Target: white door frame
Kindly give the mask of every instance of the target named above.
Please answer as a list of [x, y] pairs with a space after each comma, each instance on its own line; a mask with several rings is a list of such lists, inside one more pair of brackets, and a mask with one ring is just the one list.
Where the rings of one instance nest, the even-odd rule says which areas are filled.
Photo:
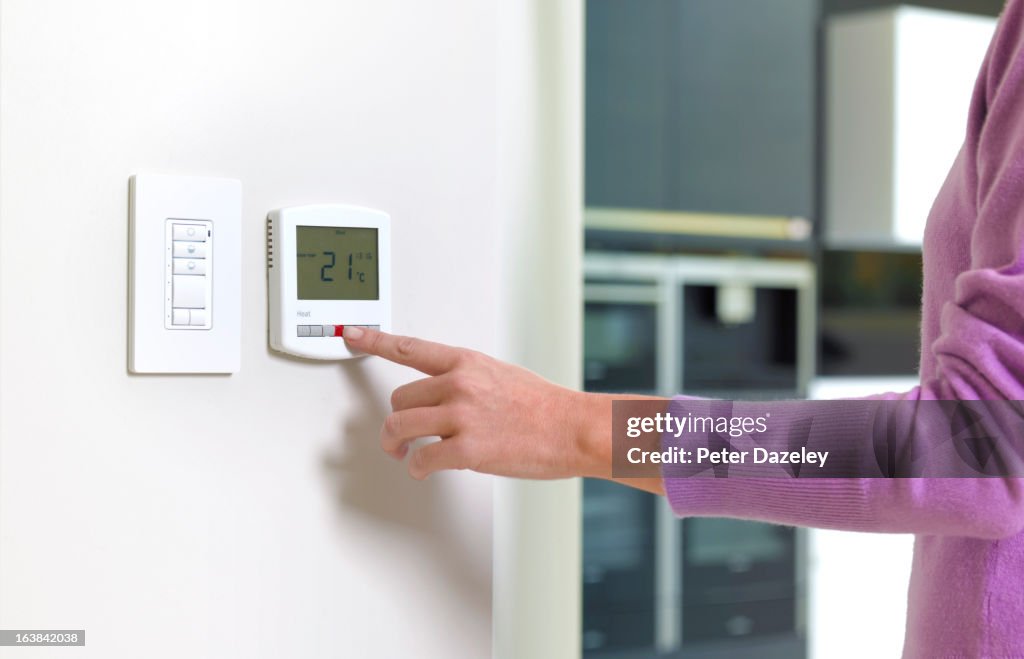
[[[504, 234], [497, 248], [502, 275], [499, 298], [511, 321], [499, 330], [502, 357], [536, 371], [552, 381], [575, 388], [581, 387], [582, 356], [583, 62], [584, 0], [520, 0], [498, 3], [498, 175], [495, 213]], [[544, 482], [498, 479], [494, 491], [493, 656], [499, 659], [570, 659], [581, 655], [581, 487], [578, 479]]]

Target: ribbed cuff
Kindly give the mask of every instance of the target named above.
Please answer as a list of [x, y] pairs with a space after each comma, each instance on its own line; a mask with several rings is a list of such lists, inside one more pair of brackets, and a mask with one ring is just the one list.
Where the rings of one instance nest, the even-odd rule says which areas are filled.
[[680, 517], [724, 517], [762, 521], [789, 525], [859, 531], [875, 530], [877, 516], [871, 511], [863, 479], [799, 479], [734, 477], [728, 478], [707, 478], [703, 477], [677, 478], [669, 477], [664, 481], [667, 498], [675, 514]]
[[[794, 525], [853, 530], [870, 530], [878, 518], [870, 505], [864, 478], [795, 477], [778, 468], [771, 477], [764, 477], [770, 467], [748, 465], [731, 465], [727, 468], [663, 465], [662, 472], [667, 498], [676, 515], [728, 517]], [[757, 444], [795, 447], [795, 443], [817, 451], [829, 451], [832, 468], [854, 470], [870, 445], [870, 419], [864, 406], [848, 405], [841, 401], [729, 402], [680, 396], [673, 398], [669, 408], [672, 414], [680, 417], [688, 414], [717, 416], [724, 415], [766, 418], [766, 430], [757, 437]], [[662, 437], [663, 448], [708, 446], [712, 433], [690, 433], [683, 441], [668, 434]]]

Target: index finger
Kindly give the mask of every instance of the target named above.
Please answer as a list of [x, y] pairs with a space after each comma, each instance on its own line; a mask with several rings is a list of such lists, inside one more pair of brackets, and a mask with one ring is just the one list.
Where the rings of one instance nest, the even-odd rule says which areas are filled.
[[365, 327], [345, 326], [343, 332], [343, 338], [351, 347], [418, 370], [428, 375], [438, 375], [449, 371], [454, 367], [460, 352], [458, 348], [443, 344], [410, 337], [395, 335]]

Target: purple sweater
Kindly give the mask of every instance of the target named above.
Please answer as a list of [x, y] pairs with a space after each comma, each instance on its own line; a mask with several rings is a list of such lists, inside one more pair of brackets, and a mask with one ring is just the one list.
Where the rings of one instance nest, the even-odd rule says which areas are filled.
[[[790, 479], [718, 478], [665, 478], [667, 497], [678, 516], [720, 516], [833, 529], [916, 533], [904, 654], [908, 658], [967, 657], [1024, 657], [1024, 479]], [[932, 208], [924, 235], [924, 275], [920, 385], [907, 393], [878, 395], [877, 399], [1024, 400], [1024, 0], [1008, 1], [973, 93], [965, 143]], [[838, 421], [828, 436], [812, 436], [815, 445], [863, 443], [865, 452], [871, 450], [863, 417], [854, 415], [848, 422]], [[801, 406], [758, 403], [750, 408], [754, 416], [767, 409], [772, 412], [771, 433], [787, 433], [787, 424], [799, 420]], [[738, 403], [733, 414], [744, 414]]]

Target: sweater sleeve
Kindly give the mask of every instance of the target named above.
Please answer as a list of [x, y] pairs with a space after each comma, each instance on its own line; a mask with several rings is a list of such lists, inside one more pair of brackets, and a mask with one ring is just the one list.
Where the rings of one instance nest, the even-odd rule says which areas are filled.
[[[935, 241], [957, 241], [970, 251], [961, 264], [938, 264], [961, 270], [954, 283], [954, 295], [935, 310], [939, 324], [936, 340], [923, 348], [935, 366], [928, 378], [910, 392], [873, 395], [870, 400], [1024, 400], [1024, 14], [1024, 0], [1012, 0], [1005, 9], [988, 52], [973, 95], [965, 145], [928, 221]], [[676, 515], [729, 517], [834, 529], [997, 538], [1013, 535], [1024, 529], [1024, 478], [762, 478], [748, 477], [710, 478], [672, 477], [665, 471], [665, 491]], [[839, 452], [872, 451], [874, 429], [867, 418], [852, 412], [813, 428], [807, 441]], [[756, 403], [756, 412], [771, 411], [773, 434], [810, 419], [814, 400], [806, 403]], [[957, 197], [976, 218], [969, 233], [950, 227], [942, 213], [952, 211], [941, 203], [944, 197]], [[671, 404], [681, 410], [697, 404], [694, 398], [676, 397]], [[925, 241], [926, 289], [929, 256], [927, 236]]]

